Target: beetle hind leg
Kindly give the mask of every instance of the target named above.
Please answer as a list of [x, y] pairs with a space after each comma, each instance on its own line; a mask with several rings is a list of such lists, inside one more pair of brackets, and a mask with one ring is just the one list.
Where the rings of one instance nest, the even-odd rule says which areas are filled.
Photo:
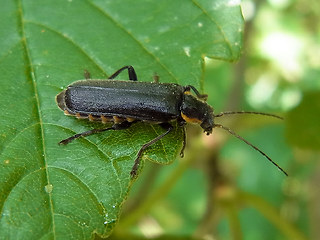
[[114, 128], [110, 127], [109, 128], [101, 129], [94, 129], [80, 133], [74, 135], [70, 137], [59, 142], [59, 144], [67, 145], [69, 143], [75, 139], [82, 137], [84, 137], [97, 133], [109, 130], [111, 130]]
[[165, 129], [166, 129], [166, 132], [165, 132], [153, 139], [148, 142], [141, 147], [138, 153], [131, 171], [130, 174], [132, 178], [135, 178], [137, 174], [138, 169], [140, 164], [143, 151], [147, 148], [161, 139], [169, 133], [173, 128], [173, 126], [169, 123], [160, 123], [162, 124], [158, 124]]
[[102, 132], [110, 130], [121, 130], [129, 128], [133, 123], [135, 123], [134, 121], [132, 122], [125, 121], [125, 122], [118, 123], [113, 125], [113, 126], [107, 128], [99, 129], [94, 129], [80, 133], [74, 135], [70, 137], [59, 142], [59, 144], [61, 144], [65, 145], [69, 143], [75, 139], [77, 139], [81, 137], [85, 137], [90, 135]]

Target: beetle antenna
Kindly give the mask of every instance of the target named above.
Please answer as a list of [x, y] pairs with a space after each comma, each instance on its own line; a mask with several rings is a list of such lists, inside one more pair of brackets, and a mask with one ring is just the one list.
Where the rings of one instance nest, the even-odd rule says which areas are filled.
[[[274, 165], [287, 176], [289, 176], [288, 175], [285, 170], [284, 170], [275, 162], [266, 154], [261, 150], [257, 147], [252, 144], [236, 133], [229, 128], [224, 126], [220, 124], [214, 124], [213, 128], [218, 127], [224, 129], [224, 130], [229, 132], [232, 135], [246, 143], [246, 144], [250, 146], [254, 149], [259, 152], [264, 156]], [[274, 116], [276, 116], [275, 114]]]
[[277, 115], [273, 114], [265, 113], [261, 112], [245, 111], [225, 111], [227, 112], [222, 112], [218, 114], [214, 115], [214, 117], [221, 117], [225, 115], [240, 114], [252, 114], [268, 116], [276, 118], [283, 120], [283, 118]]

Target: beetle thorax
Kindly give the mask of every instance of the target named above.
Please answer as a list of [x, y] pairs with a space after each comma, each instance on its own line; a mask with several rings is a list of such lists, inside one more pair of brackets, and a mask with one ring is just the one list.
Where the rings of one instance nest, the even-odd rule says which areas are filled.
[[182, 103], [181, 108], [181, 116], [186, 122], [191, 123], [196, 123], [200, 125], [208, 135], [212, 133], [212, 129], [214, 125], [213, 116], [213, 108], [205, 102], [189, 94], [184, 94]]

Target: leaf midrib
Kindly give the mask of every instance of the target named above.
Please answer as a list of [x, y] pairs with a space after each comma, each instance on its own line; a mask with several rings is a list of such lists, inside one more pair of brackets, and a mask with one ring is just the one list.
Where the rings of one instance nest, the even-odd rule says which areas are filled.
[[[18, 29], [20, 26], [20, 31], [22, 42], [23, 48], [25, 52], [24, 53], [27, 69], [27, 74], [26, 76], [27, 80], [31, 80], [31, 81], [33, 88], [33, 93], [30, 94], [35, 96], [36, 110], [38, 121], [39, 122], [41, 139], [40, 144], [41, 144], [40, 148], [42, 152], [43, 159], [45, 172], [47, 181], [47, 185], [50, 184], [48, 169], [47, 165], [47, 157], [45, 148], [44, 137], [44, 133], [43, 122], [41, 112], [39, 95], [35, 77], [34, 72], [34, 70], [31, 59], [31, 55], [29, 51], [27, 40], [25, 32], [25, 21], [23, 16], [22, 0], [18, 0], [18, 22], [19, 24]], [[53, 207], [52, 196], [50, 192], [49, 194], [48, 192], [51, 215], [52, 225], [52, 230], [54, 239], [56, 239], [55, 234], [55, 230], [54, 211]]]

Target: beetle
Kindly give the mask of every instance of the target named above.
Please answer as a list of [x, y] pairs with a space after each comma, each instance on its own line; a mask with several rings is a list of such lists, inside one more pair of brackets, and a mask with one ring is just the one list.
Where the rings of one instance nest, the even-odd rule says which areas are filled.
[[[58, 143], [66, 145], [75, 139], [110, 130], [121, 130], [129, 128], [133, 124], [141, 121], [160, 125], [166, 131], [155, 138], [146, 143], [140, 148], [130, 173], [132, 177], [136, 177], [143, 151], [151, 145], [155, 143], [170, 133], [173, 128], [170, 122], [177, 121], [178, 125], [183, 128], [183, 144], [179, 155], [183, 157], [186, 144], [186, 138], [185, 127], [186, 123], [198, 123], [207, 135], [211, 134], [213, 128], [221, 128], [238, 138], [259, 152], [265, 157], [287, 176], [287, 173], [265, 153], [230, 129], [220, 124], [214, 122], [215, 118], [230, 114], [257, 114], [279, 118], [279, 116], [267, 113], [243, 111], [237, 112], [223, 112], [215, 115], [213, 109], [207, 102], [207, 94], [200, 94], [198, 90], [191, 85], [183, 86], [171, 83], [158, 83], [158, 76], [154, 77], [155, 82], [139, 82], [135, 71], [133, 67], [129, 65], [119, 69], [106, 80], [94, 80], [90, 79], [90, 73], [85, 71], [85, 80], [80, 80], [71, 84], [56, 96], [56, 102], [59, 108], [67, 115], [71, 115], [80, 119], [84, 118], [93, 121], [100, 121], [103, 123], [114, 122], [111, 127], [98, 129], [94, 129], [74, 135]], [[129, 80], [113, 80], [124, 70], [128, 70]], [[191, 94], [191, 89], [195, 94]]]

